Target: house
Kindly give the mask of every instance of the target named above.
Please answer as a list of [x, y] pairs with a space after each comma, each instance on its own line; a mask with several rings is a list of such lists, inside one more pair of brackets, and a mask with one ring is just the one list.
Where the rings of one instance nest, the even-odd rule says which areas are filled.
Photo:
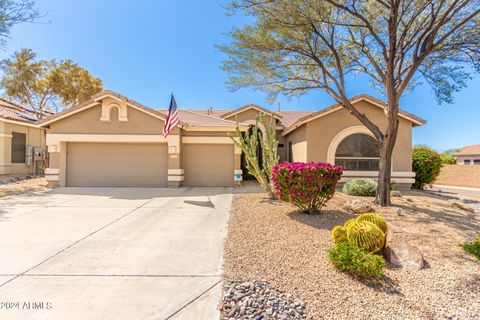
[[[235, 129], [238, 121], [241, 131], [246, 131], [254, 125], [257, 114], [266, 113], [275, 121], [279, 143], [278, 151], [282, 161], [326, 161], [347, 167], [341, 182], [357, 177], [375, 177], [377, 173], [379, 152], [370, 132], [354, 117], [339, 105], [334, 105], [317, 112], [293, 111], [283, 111], [273, 112], [254, 104], [233, 110], [179, 110], [179, 126], [165, 138], [161, 135], [167, 111], [149, 108], [112, 91], [102, 91], [86, 102], [41, 120], [38, 124], [47, 130], [46, 141], [50, 158], [49, 167], [46, 171], [46, 178], [52, 185], [67, 186], [143, 186], [159, 187], [200, 186], [230, 186], [247, 176], [241, 150], [234, 147], [231, 136], [235, 136]], [[400, 114], [400, 125], [397, 142], [393, 154], [393, 179], [399, 186], [410, 187], [414, 177], [411, 166], [412, 127], [424, 125], [425, 121], [402, 110]], [[386, 126], [385, 103], [367, 95], [352, 97], [352, 103], [362, 112], [366, 114], [380, 126]]]
[[462, 165], [480, 165], [480, 144], [476, 144], [478, 145], [472, 145], [466, 146], [462, 148], [458, 151], [453, 154], [457, 159], [457, 164]]
[[40, 151], [46, 147], [44, 129], [38, 127], [35, 121], [36, 117], [33, 111], [23, 108], [3, 99], [0, 99], [0, 175], [9, 174], [34, 174], [36, 170], [41, 170], [41, 166], [43, 165], [43, 161], [35, 161], [34, 151]]

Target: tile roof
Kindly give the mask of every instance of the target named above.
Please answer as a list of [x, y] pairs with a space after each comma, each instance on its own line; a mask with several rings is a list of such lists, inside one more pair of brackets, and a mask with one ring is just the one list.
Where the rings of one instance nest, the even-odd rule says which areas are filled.
[[37, 118], [34, 112], [25, 108], [19, 106], [8, 101], [4, 99], [0, 98], [0, 118], [17, 121], [29, 123], [34, 123], [37, 119]]
[[[281, 130], [285, 129], [284, 134], [286, 134], [302, 124], [317, 116], [320, 116], [339, 107], [338, 103], [319, 111], [280, 111], [276, 112], [259, 106], [254, 104], [250, 104], [243, 107], [232, 110], [222, 109], [178, 109], [179, 114], [180, 126], [235, 126], [237, 122], [230, 120], [224, 118], [248, 109], [253, 108], [273, 114], [279, 120], [277, 129]], [[88, 106], [108, 96], [122, 100], [135, 107], [146, 112], [164, 119], [167, 113], [167, 109], [154, 109], [146, 106], [110, 90], [104, 90], [85, 102], [45, 118], [36, 123], [45, 125], [65, 116], [70, 113]], [[384, 102], [368, 95], [361, 95], [351, 98], [351, 101], [365, 99], [370, 101], [380, 107], [385, 107]], [[426, 121], [402, 110], [401, 110], [400, 115], [408, 119], [417, 125], [422, 125]], [[247, 122], [252, 123], [252, 121]]]
[[281, 123], [286, 127], [289, 127], [299, 119], [313, 113], [313, 111], [282, 111], [278, 112], [282, 115]]
[[[188, 126], [229, 126], [236, 125], [235, 121], [226, 120], [219, 117], [208, 114], [207, 110], [199, 110], [199, 112], [191, 110], [178, 109], [179, 119]], [[158, 110], [166, 115], [167, 109], [163, 110]]]
[[478, 145], [472, 145], [466, 146], [462, 148], [458, 151], [453, 154], [455, 156], [459, 156], [476, 155], [480, 155], [480, 144], [476, 144]]
[[[279, 123], [285, 127], [289, 126], [302, 117], [312, 113], [314, 111], [277, 111], [276, 114], [281, 116]], [[233, 110], [223, 109], [188, 109], [184, 111], [192, 112], [220, 119], [223, 118], [224, 114], [231, 112]], [[265, 109], [270, 112], [272, 112], [271, 110]]]

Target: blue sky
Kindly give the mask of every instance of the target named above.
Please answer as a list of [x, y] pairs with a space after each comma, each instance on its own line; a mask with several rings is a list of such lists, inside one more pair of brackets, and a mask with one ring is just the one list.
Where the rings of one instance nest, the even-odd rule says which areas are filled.
[[[225, 34], [234, 26], [239, 26], [247, 21], [241, 15], [225, 16], [225, 1], [151, 0], [124, 1], [102, 0], [93, 1], [37, 0], [37, 6], [46, 15], [40, 23], [19, 25], [14, 28], [8, 45], [0, 55], [2, 59], [21, 48], [31, 48], [43, 59], [71, 59], [104, 80], [104, 86], [152, 107], [164, 107], [168, 105], [170, 92], [173, 91], [180, 108], [236, 108], [249, 103], [254, 103], [270, 108], [276, 108], [278, 101], [284, 110], [317, 110], [332, 104], [333, 100], [326, 94], [319, 91], [291, 100], [281, 97], [271, 105], [266, 100], [264, 94], [247, 89], [230, 93], [225, 84], [229, 76], [219, 68], [224, 56], [214, 46], [229, 41]], [[427, 120], [427, 125], [413, 130], [414, 143], [427, 144], [439, 150], [480, 143], [480, 104], [477, 92], [480, 88], [480, 77], [477, 73], [466, 89], [456, 95], [454, 104], [438, 105], [429, 87], [418, 86], [412, 95], [402, 97], [402, 108]], [[383, 98], [361, 79], [352, 79], [349, 95], [367, 93]]]

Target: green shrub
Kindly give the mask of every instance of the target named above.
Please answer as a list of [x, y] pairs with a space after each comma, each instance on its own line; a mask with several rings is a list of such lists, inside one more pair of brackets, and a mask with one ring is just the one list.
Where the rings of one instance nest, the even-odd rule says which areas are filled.
[[329, 259], [335, 266], [341, 270], [363, 278], [380, 278], [384, 276], [385, 263], [384, 259], [380, 256], [363, 252], [363, 251], [344, 245], [343, 246], [335, 247], [329, 250]]
[[477, 239], [470, 242], [463, 243], [462, 246], [466, 252], [467, 252], [474, 255], [475, 256], [480, 260], [480, 235]]
[[440, 155], [443, 164], [455, 164], [457, 163], [457, 159], [452, 155], [448, 153], [445, 152], [441, 154]]
[[426, 185], [431, 185], [439, 174], [442, 166], [442, 161], [441, 157], [438, 153], [431, 149], [424, 146], [413, 148], [412, 155], [412, 170], [416, 173], [414, 187], [418, 189], [423, 189]]
[[349, 195], [358, 196], [375, 196], [378, 184], [376, 180], [368, 179], [354, 179], [345, 183], [342, 189], [343, 192]]

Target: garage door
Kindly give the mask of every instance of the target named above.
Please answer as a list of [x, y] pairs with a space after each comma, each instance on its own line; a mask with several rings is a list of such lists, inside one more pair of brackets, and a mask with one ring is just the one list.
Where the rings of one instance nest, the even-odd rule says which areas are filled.
[[168, 156], [166, 144], [142, 143], [67, 143], [66, 186], [115, 186], [138, 187], [167, 187]]
[[234, 149], [233, 145], [214, 144], [184, 144], [182, 152], [183, 156], [184, 172], [184, 186], [233, 186], [234, 161]]

